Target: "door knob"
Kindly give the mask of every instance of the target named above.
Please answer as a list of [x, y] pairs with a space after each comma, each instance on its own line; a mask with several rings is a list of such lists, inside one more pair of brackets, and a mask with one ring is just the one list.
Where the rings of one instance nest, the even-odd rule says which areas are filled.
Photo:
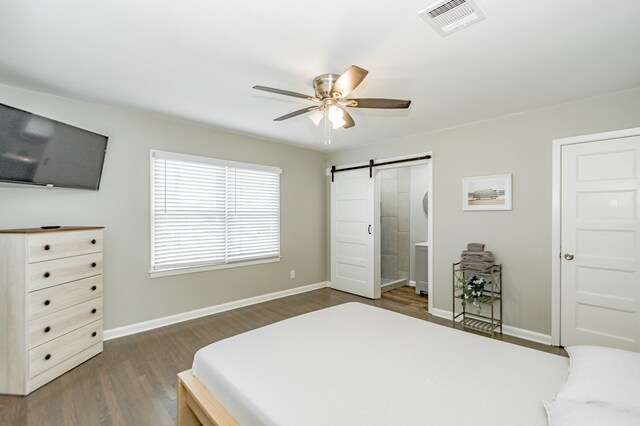
[[571, 253], [565, 253], [564, 256], [565, 259], [568, 260], [572, 260], [574, 259], [574, 255]]

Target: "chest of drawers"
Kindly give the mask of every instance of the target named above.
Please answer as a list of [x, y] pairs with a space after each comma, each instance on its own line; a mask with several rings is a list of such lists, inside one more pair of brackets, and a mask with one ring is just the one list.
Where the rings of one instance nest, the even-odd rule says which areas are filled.
[[0, 394], [26, 395], [102, 351], [102, 322], [103, 302], [102, 261], [103, 229], [99, 227], [67, 227], [54, 230], [30, 229], [0, 231], [0, 356]]

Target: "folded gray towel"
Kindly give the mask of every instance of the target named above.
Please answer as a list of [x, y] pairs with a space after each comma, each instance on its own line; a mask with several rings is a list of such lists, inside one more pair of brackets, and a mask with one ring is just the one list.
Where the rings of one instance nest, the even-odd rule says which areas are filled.
[[480, 272], [490, 272], [492, 265], [493, 267], [493, 263], [489, 262], [475, 263], [467, 263], [461, 262], [460, 267], [461, 270], [464, 270]]
[[463, 251], [460, 257], [464, 260], [475, 261], [479, 261], [494, 262], [495, 259], [491, 251], [486, 251], [474, 252], [470, 251]]
[[493, 266], [493, 263], [461, 263], [460, 265], [460, 269], [472, 269], [475, 271], [485, 271], [489, 269]]
[[493, 261], [475, 260], [461, 259], [461, 265], [473, 264], [476, 265], [493, 265], [494, 263]]
[[494, 262], [495, 260], [493, 256], [487, 255], [489, 256], [485, 256], [473, 257], [464, 255], [460, 257], [463, 261], [478, 262]]
[[485, 244], [483, 243], [468, 243], [467, 248], [468, 251], [475, 251], [473, 252], [483, 251], [485, 246]]
[[461, 258], [461, 263], [478, 263], [489, 264], [493, 264], [493, 262], [489, 261], [484, 261], [480, 259], [467, 259], [463, 258], [462, 260]]
[[489, 255], [493, 255], [492, 251], [474, 251], [464, 250], [463, 252], [462, 250], [462, 255], [477, 256]]

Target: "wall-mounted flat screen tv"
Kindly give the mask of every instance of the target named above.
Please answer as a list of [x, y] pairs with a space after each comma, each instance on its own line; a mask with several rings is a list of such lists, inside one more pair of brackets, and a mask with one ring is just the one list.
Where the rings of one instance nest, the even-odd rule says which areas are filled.
[[102, 172], [108, 137], [5, 105], [0, 104], [0, 181], [14, 183], [98, 190]]

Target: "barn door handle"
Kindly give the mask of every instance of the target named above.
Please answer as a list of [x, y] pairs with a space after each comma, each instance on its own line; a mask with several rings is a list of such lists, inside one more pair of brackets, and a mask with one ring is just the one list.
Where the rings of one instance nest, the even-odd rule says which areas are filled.
[[372, 233], [372, 225], [368, 225], [368, 234], [371, 235]]
[[568, 260], [572, 260], [574, 259], [574, 255], [571, 253], [565, 253], [564, 256], [565, 259]]

